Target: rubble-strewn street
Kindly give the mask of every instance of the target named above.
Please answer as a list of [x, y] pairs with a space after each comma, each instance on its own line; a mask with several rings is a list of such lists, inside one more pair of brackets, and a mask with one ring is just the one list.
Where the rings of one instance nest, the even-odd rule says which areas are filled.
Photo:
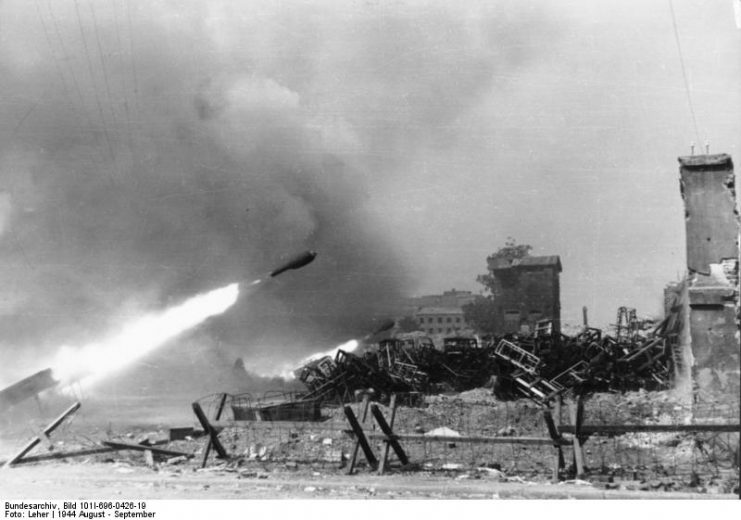
[[[21, 463], [0, 475], [8, 492], [42, 490], [45, 497], [68, 496], [70, 479], [73, 475], [80, 496], [135, 496], [157, 498], [183, 498], [196, 489], [205, 498], [295, 497], [302, 498], [555, 498], [646, 498], [727, 497], [737, 492], [738, 480], [734, 464], [737, 434], [667, 433], [638, 433], [609, 437], [592, 436], [584, 445], [586, 476], [574, 477], [570, 449], [564, 448], [567, 462], [561, 482], [552, 482], [553, 446], [506, 444], [468, 444], [454, 439], [474, 435], [484, 438], [542, 437], [547, 434], [540, 406], [528, 400], [500, 401], [484, 388], [456, 394], [427, 396], [422, 407], [398, 407], [393, 429], [400, 434], [413, 433], [430, 436], [430, 441], [402, 442], [411, 462], [402, 468], [392, 452], [385, 475], [377, 475], [360, 455], [354, 475], [346, 475], [354, 443], [340, 406], [322, 407], [322, 422], [234, 422], [227, 411], [221, 421], [219, 437], [230, 457], [220, 460], [213, 451], [202, 468], [207, 441], [196, 422], [181, 410], [167, 418], [161, 404], [137, 402], [138, 408], [154, 414], [138, 426], [133, 414], [128, 425], [101, 422], [105, 407], [83, 414], [52, 437], [54, 451], [39, 447]], [[585, 403], [586, 421], [591, 424], [612, 424], [627, 420], [643, 424], [678, 424], [686, 421], [686, 407], [670, 392], [640, 392], [623, 394], [597, 394]], [[105, 441], [138, 446], [142, 449], [103, 450]], [[201, 400], [210, 416], [218, 396]], [[380, 456], [385, 443], [371, 439], [372, 448]], [[13, 442], [3, 441], [5, 455], [23, 440]], [[369, 434], [377, 430], [369, 420], [364, 427]], [[351, 405], [361, 418], [363, 403]], [[737, 411], [725, 409], [729, 422]], [[175, 453], [160, 456], [156, 451], [164, 449]], [[439, 435], [447, 435], [447, 442], [434, 441]], [[156, 422], [157, 413], [169, 423]], [[721, 418], [724, 412], [717, 408], [716, 417]], [[186, 429], [177, 432], [174, 423]]]

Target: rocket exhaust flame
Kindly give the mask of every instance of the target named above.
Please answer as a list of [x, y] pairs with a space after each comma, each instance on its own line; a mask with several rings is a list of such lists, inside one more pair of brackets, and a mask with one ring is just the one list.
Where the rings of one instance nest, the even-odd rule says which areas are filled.
[[330, 350], [313, 354], [303, 359], [298, 365], [301, 366], [318, 359], [328, 356], [334, 358], [338, 351], [342, 350], [346, 352], [351, 352], [355, 350], [360, 344], [359, 340], [352, 339]]
[[236, 302], [239, 294], [239, 284], [235, 283], [206, 293], [197, 295], [177, 305], [160, 312], [147, 315], [125, 325], [121, 331], [105, 340], [76, 349], [65, 347], [60, 351], [53, 365], [54, 378], [65, 384], [76, 382], [86, 385], [90, 385], [111, 373], [128, 365], [156, 349], [175, 337], [200, 324], [210, 317], [222, 314]]
[[285, 365], [275, 373], [267, 374], [260, 374], [264, 377], [272, 377], [276, 375], [281, 378], [288, 381], [297, 379], [294, 373], [297, 369], [302, 367], [312, 361], [320, 359], [327, 356], [334, 358], [339, 350], [342, 350], [346, 352], [352, 352], [360, 346], [361, 342], [355, 339], [352, 339], [332, 349], [325, 351], [312, 354], [304, 358], [299, 362]]

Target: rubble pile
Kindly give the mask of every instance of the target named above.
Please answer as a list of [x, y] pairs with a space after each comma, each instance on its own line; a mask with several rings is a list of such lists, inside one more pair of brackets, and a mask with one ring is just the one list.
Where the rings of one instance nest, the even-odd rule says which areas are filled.
[[610, 336], [595, 328], [587, 328], [575, 336], [567, 336], [563, 334], [537, 335], [499, 340], [493, 351], [497, 364], [497, 374], [503, 378], [499, 391], [504, 394], [513, 390], [520, 394], [540, 402], [546, 402], [554, 397], [569, 391], [579, 395], [613, 391], [660, 390], [670, 386], [677, 355], [677, 335], [664, 333], [661, 327], [644, 336], [638, 334]]
[[501, 397], [527, 397], [541, 404], [567, 392], [581, 395], [607, 391], [660, 390], [670, 385], [675, 366], [679, 361], [676, 322], [668, 319], [647, 334], [632, 326], [623, 326], [619, 323], [614, 336], [604, 334], [600, 328], [586, 328], [577, 335], [570, 336], [554, 331], [550, 323], [541, 323], [532, 334], [491, 337], [483, 341], [472, 338], [446, 337], [440, 350], [426, 336], [387, 339], [357, 355], [340, 350], [334, 358], [328, 356], [311, 362], [297, 371], [297, 376], [308, 388], [306, 399], [326, 402], [345, 403], [355, 400], [359, 392], [372, 389], [377, 400], [384, 401], [393, 393], [431, 394], [449, 391], [460, 392], [484, 386], [493, 379], [496, 394]]

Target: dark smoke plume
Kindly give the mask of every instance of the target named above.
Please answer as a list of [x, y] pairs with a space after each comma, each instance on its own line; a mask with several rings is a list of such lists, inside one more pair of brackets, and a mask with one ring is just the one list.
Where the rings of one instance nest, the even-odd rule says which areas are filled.
[[423, 143], [448, 141], [444, 127], [495, 83], [492, 74], [499, 67], [518, 67], [526, 57], [515, 46], [501, 47], [496, 40], [512, 40], [525, 24], [537, 24], [537, 15], [520, 22], [514, 4], [499, 8], [504, 15], [473, 18], [444, 8], [386, 10], [362, 4], [280, 8], [271, 3], [211, 2], [200, 4], [169, 2], [39, 2], [30, 7], [26, 2], [3, 2], [2, 9], [12, 28], [0, 55], [3, 121], [0, 152], [3, 186], [0, 195], [0, 281], [4, 295], [0, 312], [0, 343], [5, 353], [27, 362], [60, 346], [88, 342], [146, 309], [156, 309], [221, 285], [261, 277], [293, 254], [310, 248], [319, 252], [316, 262], [243, 296], [236, 306], [210, 324], [210, 335], [249, 366], [250, 356], [287, 359], [367, 333], [415, 280], [395, 249], [394, 230], [378, 227], [371, 209], [374, 199], [385, 197], [386, 171], [394, 171]]

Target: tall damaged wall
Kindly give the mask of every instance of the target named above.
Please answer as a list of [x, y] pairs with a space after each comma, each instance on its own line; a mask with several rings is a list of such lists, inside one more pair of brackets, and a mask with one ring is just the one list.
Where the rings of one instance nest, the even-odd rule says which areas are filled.
[[686, 312], [689, 328], [689, 341], [685, 343], [691, 351], [692, 366], [691, 371], [696, 400], [701, 401], [724, 399], [738, 399], [740, 367], [739, 308], [739, 218], [736, 203], [733, 163], [729, 154], [686, 156], [679, 158], [682, 196], [685, 204], [687, 252]]

